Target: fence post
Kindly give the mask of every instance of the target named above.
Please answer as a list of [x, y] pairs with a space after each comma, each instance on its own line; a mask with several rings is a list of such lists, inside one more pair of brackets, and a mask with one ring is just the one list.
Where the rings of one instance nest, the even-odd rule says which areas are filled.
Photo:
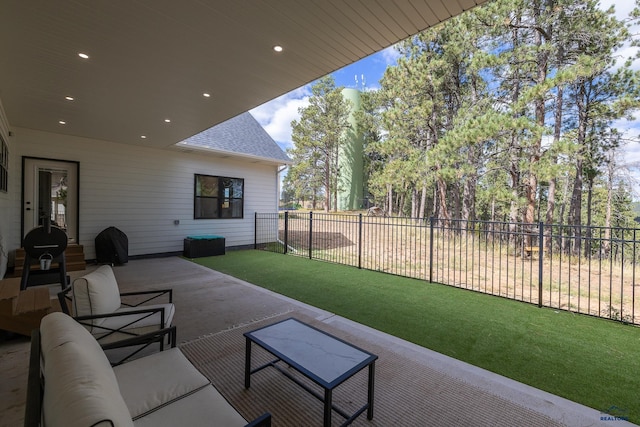
[[288, 226], [289, 212], [285, 210], [284, 217], [284, 254], [288, 254]]
[[258, 221], [258, 216], [257, 212], [254, 212], [254, 250], [257, 249], [257, 245]]
[[544, 231], [544, 224], [541, 220], [539, 223], [538, 250], [538, 276], [539, 274], [538, 283], [538, 289], [539, 287], [538, 296], [538, 304], [539, 308], [542, 308], [543, 284], [543, 263]]
[[309, 250], [308, 248], [309, 259], [312, 259], [312, 247], [313, 241], [312, 237], [313, 233], [313, 229], [312, 216], [313, 212], [309, 212]]
[[433, 260], [434, 238], [434, 218], [432, 215], [430, 218], [430, 245], [429, 258], [430, 256], [429, 263], [429, 282], [433, 282]]
[[362, 270], [362, 243], [363, 221], [363, 217], [362, 213], [359, 213], [359, 221], [358, 242], [358, 268]]

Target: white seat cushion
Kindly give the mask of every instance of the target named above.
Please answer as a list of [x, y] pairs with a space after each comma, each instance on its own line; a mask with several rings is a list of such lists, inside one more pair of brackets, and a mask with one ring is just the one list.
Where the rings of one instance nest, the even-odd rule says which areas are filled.
[[[125, 329], [130, 333], [138, 335], [171, 326], [175, 311], [175, 306], [171, 303], [142, 305], [137, 307], [122, 307], [115, 311], [117, 313], [125, 313], [137, 310], [153, 308], [164, 308], [164, 324], [161, 324], [161, 316], [160, 312], [154, 313], [150, 315], [148, 313], [125, 315], [105, 318], [99, 325], [94, 325], [91, 332], [98, 338], [109, 333], [109, 331], [102, 328], [117, 329], [123, 328], [127, 324]], [[109, 341], [119, 339], [130, 337], [129, 335], [114, 333], [109, 337]], [[108, 341], [100, 340], [102, 344]]]
[[133, 424], [137, 427], [162, 427], [166, 426], [213, 427], [244, 427], [247, 422], [225, 399], [213, 386], [209, 385], [198, 391], [135, 420]]
[[115, 376], [119, 384], [119, 389], [132, 417], [135, 419], [159, 407], [208, 385], [210, 381], [193, 366], [177, 347], [161, 352], [114, 367]]
[[[120, 313], [125, 313], [143, 309], [164, 308], [164, 324], [162, 324], [163, 329], [171, 325], [175, 312], [175, 307], [173, 303], [164, 303], [162, 304], [148, 304], [135, 307], [121, 307], [115, 312]], [[148, 317], [145, 317], [139, 320], [132, 326], [139, 327], [157, 325], [161, 325], [161, 315], [159, 311]], [[144, 314], [141, 315], [134, 314], [127, 316], [122, 316], [121, 319], [126, 318], [126, 319], [130, 318], [134, 321], [136, 317], [145, 316]], [[111, 318], [104, 321], [108, 323], [116, 318]]]
[[[94, 271], [82, 277], [75, 279], [72, 286], [74, 313], [77, 316], [93, 315], [100, 314], [111, 313], [117, 310], [121, 305], [120, 291], [112, 269], [109, 265], [103, 265]], [[104, 319], [98, 319], [92, 323], [97, 325], [101, 323]]]

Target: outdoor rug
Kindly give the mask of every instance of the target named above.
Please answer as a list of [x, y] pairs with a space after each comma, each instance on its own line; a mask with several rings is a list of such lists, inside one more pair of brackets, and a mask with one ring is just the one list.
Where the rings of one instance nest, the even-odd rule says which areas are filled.
[[[291, 312], [239, 326], [180, 345], [182, 351], [222, 394], [248, 421], [267, 411], [273, 415], [273, 426], [321, 426], [323, 417], [322, 403], [274, 368], [266, 368], [251, 376], [251, 388], [244, 389], [245, 333], [292, 316], [379, 356], [375, 370], [374, 420], [368, 421], [365, 412], [353, 422], [353, 426], [537, 426], [559, 426], [564, 425], [541, 414], [442, 373], [416, 361], [397, 355], [393, 350], [359, 338], [322, 322], [295, 312]], [[367, 368], [333, 390], [333, 403], [350, 414], [365, 404], [367, 393]], [[274, 359], [254, 344], [252, 348], [252, 368]], [[341, 425], [345, 420], [334, 412], [332, 426]], [[316, 390], [321, 394], [321, 387], [310, 384]]]

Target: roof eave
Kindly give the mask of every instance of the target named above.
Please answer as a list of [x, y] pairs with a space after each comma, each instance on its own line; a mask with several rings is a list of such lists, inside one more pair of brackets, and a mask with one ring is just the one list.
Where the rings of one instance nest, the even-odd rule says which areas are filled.
[[281, 165], [290, 165], [294, 162], [290, 159], [288, 160], [265, 157], [248, 154], [229, 151], [181, 143], [177, 143], [171, 147], [183, 152], [194, 152], [211, 155], [215, 157], [232, 158], [243, 160], [249, 160], [253, 163], [266, 163], [280, 166]]

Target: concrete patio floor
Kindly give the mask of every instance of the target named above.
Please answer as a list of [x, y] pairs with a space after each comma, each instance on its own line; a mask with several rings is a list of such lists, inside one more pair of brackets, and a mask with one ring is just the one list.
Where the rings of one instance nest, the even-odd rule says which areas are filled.
[[[176, 311], [174, 322], [177, 327], [179, 342], [186, 342], [208, 334], [294, 310], [301, 312], [336, 328], [357, 333], [371, 342], [393, 349], [397, 357], [409, 359], [437, 369], [450, 376], [473, 384], [484, 392], [496, 395], [553, 419], [560, 425], [581, 427], [586, 426], [612, 426], [612, 421], [601, 420], [601, 412], [550, 394], [393, 337], [333, 314], [282, 296], [234, 278], [198, 265], [179, 257], [133, 260], [126, 265], [113, 267], [122, 291], [164, 288], [173, 288]], [[27, 338], [15, 337], [0, 342], [0, 426], [14, 427], [22, 425], [27, 381], [29, 342]], [[69, 273], [73, 280], [96, 267], [90, 266], [85, 271]], [[615, 420], [614, 426], [634, 425], [628, 422]], [[51, 287], [52, 295], [60, 289], [59, 284]]]

